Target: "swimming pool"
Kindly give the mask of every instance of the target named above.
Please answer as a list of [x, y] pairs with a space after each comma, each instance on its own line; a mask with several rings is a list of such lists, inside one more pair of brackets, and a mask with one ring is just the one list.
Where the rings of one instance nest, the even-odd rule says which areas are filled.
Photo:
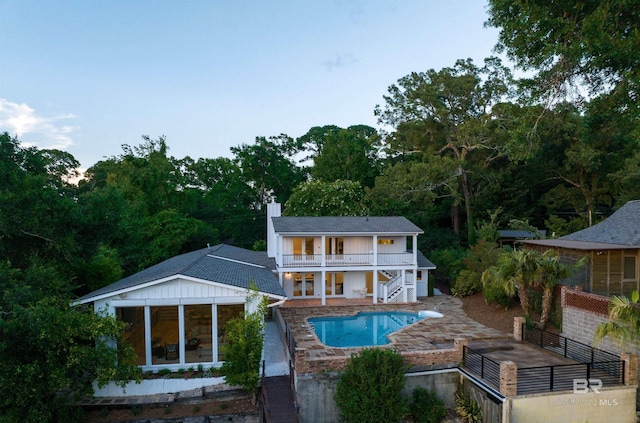
[[316, 334], [321, 342], [326, 345], [336, 347], [356, 347], [384, 345], [389, 343], [388, 335], [404, 327], [423, 319], [417, 313], [403, 312], [361, 312], [353, 316], [312, 317], [308, 319], [308, 323], [314, 328]]

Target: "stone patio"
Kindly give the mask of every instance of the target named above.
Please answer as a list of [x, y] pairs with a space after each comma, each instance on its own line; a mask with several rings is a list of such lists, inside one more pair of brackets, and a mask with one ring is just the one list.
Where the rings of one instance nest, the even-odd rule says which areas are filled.
[[441, 349], [453, 349], [455, 339], [483, 340], [512, 338], [512, 334], [506, 334], [470, 319], [462, 309], [462, 302], [452, 296], [423, 297], [418, 303], [371, 304], [371, 300], [339, 300], [327, 301], [327, 306], [321, 306], [318, 300], [289, 300], [280, 311], [290, 330], [298, 350], [305, 350], [308, 360], [336, 357], [348, 357], [361, 351], [362, 347], [343, 348], [326, 346], [319, 341], [314, 330], [308, 323], [308, 318], [322, 316], [347, 316], [368, 311], [401, 311], [416, 312], [435, 309], [445, 315], [441, 318], [429, 318], [421, 320], [389, 335], [390, 343], [380, 348], [393, 348], [402, 353], [421, 353]]

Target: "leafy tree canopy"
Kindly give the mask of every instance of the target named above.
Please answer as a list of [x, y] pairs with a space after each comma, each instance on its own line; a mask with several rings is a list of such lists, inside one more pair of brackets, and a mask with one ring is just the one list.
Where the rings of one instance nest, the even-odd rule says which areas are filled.
[[364, 191], [358, 182], [346, 180], [337, 180], [332, 182], [316, 181], [305, 182], [297, 186], [289, 199], [285, 204], [284, 215], [293, 216], [363, 216], [368, 214], [368, 210], [364, 203]]
[[629, 100], [629, 104], [636, 102], [640, 80], [640, 12], [640, 5], [637, 1], [597, 0], [569, 0], [533, 2], [525, 0], [489, 0], [489, 19], [486, 24], [499, 28], [498, 52], [504, 52], [523, 69], [538, 71], [536, 86], [544, 93], [565, 93], [568, 87], [588, 86], [593, 94], [610, 90], [617, 91]]

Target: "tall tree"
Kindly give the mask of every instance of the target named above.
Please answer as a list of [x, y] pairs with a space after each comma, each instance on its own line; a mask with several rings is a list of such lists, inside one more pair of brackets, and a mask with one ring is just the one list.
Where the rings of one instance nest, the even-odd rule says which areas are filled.
[[261, 210], [268, 201], [270, 197], [275, 196], [285, 202], [289, 197], [293, 188], [305, 179], [305, 170], [296, 165], [294, 157], [298, 150], [295, 140], [283, 134], [277, 137], [256, 137], [255, 143], [251, 145], [245, 144], [230, 149], [234, 155], [234, 161], [242, 171], [243, 180], [255, 190], [255, 198], [252, 207], [257, 210]]
[[620, 96], [620, 101], [637, 110], [638, 96], [640, 85], [640, 22], [640, 3], [633, 1], [603, 0], [599, 1], [583, 0], [562, 0], [550, 2], [535, 2], [524, 0], [490, 0], [488, 25], [499, 28], [498, 52], [506, 52], [508, 57], [514, 60], [519, 67], [527, 71], [538, 71], [534, 78], [536, 89], [542, 96], [563, 97], [570, 88], [588, 87], [593, 96], [603, 92], [612, 92]]
[[75, 175], [79, 164], [70, 154], [55, 150], [39, 150], [34, 147], [23, 148], [17, 139], [6, 133], [0, 134], [0, 256], [10, 260], [16, 268], [27, 268], [32, 257], [37, 256], [64, 273], [71, 273], [77, 256], [82, 256], [76, 224], [79, 218], [79, 210], [76, 200], [77, 192], [74, 186], [66, 182], [66, 178]]
[[306, 159], [313, 159], [313, 165], [310, 171], [312, 177], [327, 182], [333, 182], [337, 180], [349, 180], [360, 183], [364, 188], [373, 186], [375, 177], [379, 174], [376, 146], [379, 138], [375, 129], [365, 125], [356, 125], [343, 129], [332, 125], [328, 126], [311, 128], [308, 133], [297, 139], [298, 143], [311, 154]]
[[[377, 106], [375, 112], [380, 123], [396, 129], [386, 140], [390, 154], [413, 154], [432, 155], [451, 158], [456, 164], [446, 179], [456, 178], [458, 192], [466, 213], [468, 240], [473, 240], [473, 191], [474, 183], [471, 179], [475, 166], [485, 166], [502, 154], [503, 149], [494, 135], [498, 123], [491, 111], [510, 97], [512, 77], [509, 70], [496, 58], [487, 58], [483, 67], [477, 67], [470, 59], [457, 61], [455, 67], [410, 74], [400, 79], [397, 84], [389, 87], [384, 108]], [[443, 181], [433, 181], [435, 185]], [[454, 213], [454, 222], [458, 219]]]
[[0, 263], [0, 354], [0, 406], [2, 413], [0, 420], [10, 422], [42, 422], [81, 421], [81, 414], [74, 410], [74, 400], [93, 393], [93, 384], [96, 380], [101, 387], [112, 380], [121, 385], [131, 380], [140, 379], [140, 370], [134, 363], [135, 354], [132, 348], [123, 343], [116, 351], [109, 341], [122, 335], [125, 326], [112, 317], [96, 314], [91, 310], [70, 306], [70, 284], [52, 267], [34, 259], [27, 269], [15, 269], [8, 262]]
[[315, 181], [306, 182], [302, 183], [295, 188], [290, 198], [285, 204], [284, 215], [295, 216], [363, 216], [369, 214], [367, 208], [364, 204], [364, 192], [359, 183], [353, 181], [343, 180], [337, 180], [333, 182]]

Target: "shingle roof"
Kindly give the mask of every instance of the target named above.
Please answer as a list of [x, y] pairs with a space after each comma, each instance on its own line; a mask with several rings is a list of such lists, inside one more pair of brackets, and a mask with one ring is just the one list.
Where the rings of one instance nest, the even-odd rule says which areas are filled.
[[563, 240], [594, 242], [631, 246], [640, 246], [640, 200], [626, 202], [626, 204], [602, 222], [587, 228], [559, 238]]
[[79, 298], [78, 303], [84, 303], [89, 302], [98, 297], [173, 276], [181, 275], [242, 288], [249, 288], [250, 281], [254, 281], [260, 292], [284, 297], [286, 295], [272, 271], [275, 267], [275, 261], [267, 257], [266, 252], [257, 252], [222, 244], [187, 253], [171, 258], [105, 287]]
[[301, 217], [284, 216], [286, 217], [272, 217], [275, 233], [304, 234], [304, 233], [313, 234], [350, 233], [387, 234], [405, 234], [424, 233], [421, 229], [404, 217], [398, 217], [364, 216], [360, 217], [346, 216]]
[[535, 238], [538, 236], [542, 236], [542, 237], [546, 236], [546, 230], [538, 230], [539, 234], [535, 232], [522, 230], [513, 230], [507, 229], [509, 230], [499, 230], [498, 233], [501, 238]]
[[417, 253], [417, 262], [418, 268], [436, 269], [436, 266], [430, 260], [426, 258], [420, 250], [418, 250]]

